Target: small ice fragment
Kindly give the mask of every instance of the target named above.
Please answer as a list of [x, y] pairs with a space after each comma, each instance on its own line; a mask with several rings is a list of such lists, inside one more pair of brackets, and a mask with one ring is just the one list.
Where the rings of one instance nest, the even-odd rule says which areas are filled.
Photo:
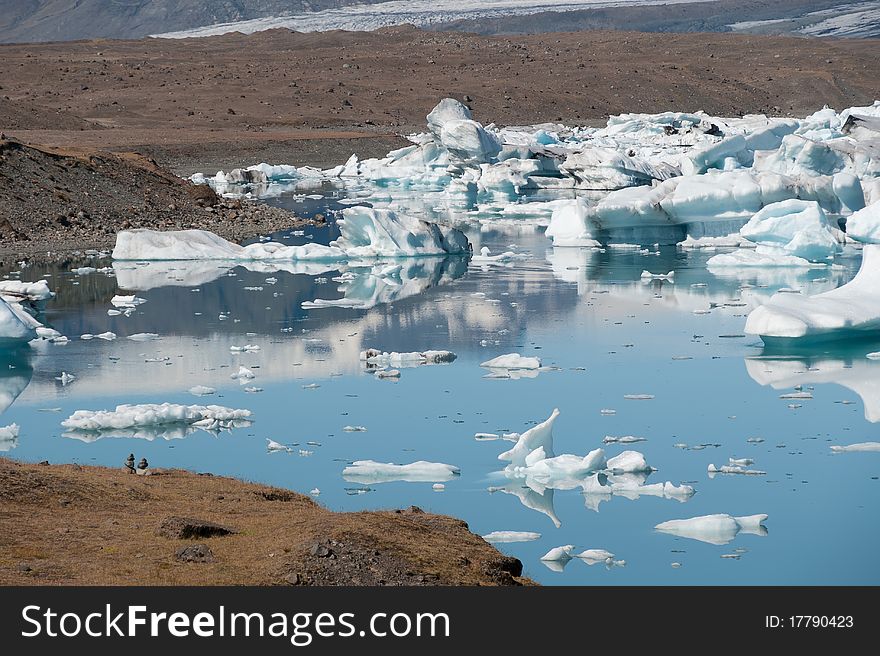
[[310, 495], [315, 496], [319, 496], [321, 492], [319, 488], [315, 487], [310, 491]]
[[575, 545], [565, 545], [563, 546], [556, 547], [548, 551], [540, 560], [544, 561], [567, 562], [572, 558], [571, 552], [575, 549]]
[[202, 396], [214, 394], [217, 390], [214, 388], [202, 385], [192, 386], [188, 391], [191, 394], [198, 396]]
[[812, 392], [800, 391], [788, 393], [779, 396], [780, 399], [812, 399], [813, 397]]
[[485, 368], [510, 369], [523, 369], [532, 370], [541, 368], [541, 360], [536, 357], [530, 357], [522, 356], [518, 353], [505, 354], [484, 362], [479, 365]]
[[603, 443], [607, 444], [618, 443], [624, 444], [641, 442], [646, 441], [646, 438], [633, 436], [629, 435], [625, 436], [616, 436], [606, 435], [603, 439]]
[[289, 447], [280, 443], [269, 438], [266, 438], [267, 444], [267, 450], [270, 452], [284, 452], [291, 453], [292, 449]]
[[230, 374], [230, 379], [237, 379], [240, 381], [242, 381], [255, 378], [253, 371], [241, 365], [236, 373]]
[[435, 483], [432, 485], [432, 489], [436, 492], [441, 492], [445, 490], [445, 485], [442, 483]]
[[302, 389], [311, 390], [316, 389], [320, 387], [320, 385], [315, 383], [311, 383], [311, 384], [302, 385]]
[[612, 409], [604, 408], [600, 410], [600, 414], [608, 416], [616, 414], [616, 410]]
[[348, 432], [366, 432], [367, 428], [363, 426], [354, 426], [348, 425], [343, 428], [343, 431]]
[[641, 279], [646, 280], [665, 280], [670, 282], [674, 281], [675, 272], [671, 271], [665, 274], [654, 274], [649, 271], [645, 270], [641, 274]]
[[399, 370], [395, 369], [388, 370], [380, 370], [375, 372], [375, 377], [381, 379], [395, 379], [400, 378], [401, 374]]
[[77, 378], [75, 376], [66, 372], [62, 372], [60, 376], [56, 377], [55, 379], [61, 382], [62, 386], [65, 386], [72, 382]]
[[651, 394], [626, 394], [623, 399], [630, 400], [651, 400], [655, 398], [655, 396]]

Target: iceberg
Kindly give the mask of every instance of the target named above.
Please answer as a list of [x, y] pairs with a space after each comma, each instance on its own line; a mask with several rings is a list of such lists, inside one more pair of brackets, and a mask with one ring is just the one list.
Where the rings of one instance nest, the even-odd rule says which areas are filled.
[[656, 530], [676, 536], [683, 537], [717, 545], [723, 545], [732, 541], [740, 532], [758, 535], [767, 535], [763, 522], [769, 517], [765, 514], [737, 517], [726, 514], [715, 514], [680, 520], [672, 520], [656, 525]]
[[342, 475], [346, 481], [364, 484], [371, 484], [396, 481], [413, 482], [447, 482], [460, 474], [460, 469], [456, 466], [440, 463], [421, 461], [405, 464], [382, 463], [370, 460], [355, 461], [344, 469]]
[[580, 559], [590, 566], [597, 563], [605, 563], [614, 558], [614, 554], [604, 549], [588, 549], [574, 555], [575, 557]]
[[553, 548], [543, 555], [540, 560], [545, 561], [562, 561], [567, 562], [572, 559], [572, 552], [575, 548], [575, 545], [566, 545]]
[[648, 465], [643, 454], [639, 452], [631, 450], [627, 450], [614, 457], [607, 460], [607, 469], [615, 473], [630, 473], [651, 472], [655, 470]]
[[23, 310], [19, 304], [14, 302], [10, 303], [0, 296], [0, 346], [30, 341], [36, 337], [36, 329], [40, 324]]
[[861, 268], [849, 283], [835, 289], [812, 296], [778, 293], [749, 314], [744, 329], [745, 333], [760, 336], [766, 345], [784, 344], [799, 340], [820, 340], [852, 338], [880, 330], [880, 244], [867, 244], [863, 249]]
[[290, 246], [275, 242], [260, 242], [244, 246], [236, 245], [206, 230], [158, 231], [144, 229], [128, 230], [118, 233], [112, 256], [115, 260], [134, 260], [139, 261], [168, 260], [296, 261], [300, 260], [333, 261], [361, 258], [390, 258], [470, 253], [470, 244], [462, 232], [453, 228], [446, 228], [410, 217], [400, 216], [389, 210], [378, 210], [362, 207], [348, 207], [343, 212], [343, 219], [336, 221], [342, 235], [329, 245], [312, 244]]

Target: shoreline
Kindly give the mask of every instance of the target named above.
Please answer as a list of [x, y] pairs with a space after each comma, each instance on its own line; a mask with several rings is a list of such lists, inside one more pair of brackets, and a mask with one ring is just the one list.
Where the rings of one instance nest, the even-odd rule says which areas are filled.
[[120, 469], [72, 464], [28, 463], [0, 457], [0, 500], [5, 510], [0, 516], [0, 585], [535, 585], [523, 575], [520, 560], [506, 556], [468, 529], [466, 522], [413, 507], [403, 510], [336, 512], [326, 509], [307, 496], [284, 489], [206, 473], [155, 469], [152, 476], [136, 476]]

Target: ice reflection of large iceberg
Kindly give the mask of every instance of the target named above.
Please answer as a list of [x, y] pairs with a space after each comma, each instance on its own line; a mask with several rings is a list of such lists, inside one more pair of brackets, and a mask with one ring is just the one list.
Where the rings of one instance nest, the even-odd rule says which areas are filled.
[[113, 267], [119, 288], [131, 291], [147, 291], [151, 289], [173, 286], [178, 287], [198, 287], [209, 283], [227, 274], [237, 267], [242, 267], [248, 271], [269, 274], [281, 272], [317, 276], [340, 269], [339, 263], [299, 261], [282, 262], [250, 261], [235, 262], [188, 260], [190, 261], [147, 261], [143, 262], [113, 261]]
[[369, 268], [352, 267], [347, 274], [343, 274], [338, 290], [343, 294], [342, 298], [334, 299], [318, 299], [302, 302], [303, 309], [334, 307], [368, 309], [381, 304], [391, 303], [420, 294], [430, 287], [448, 283], [464, 275], [467, 270], [467, 262], [464, 258], [448, 257], [446, 258], [430, 258], [389, 265], [373, 266]]
[[746, 358], [745, 363], [748, 375], [760, 385], [770, 385], [774, 389], [790, 389], [798, 385], [810, 385], [834, 383], [850, 389], [862, 399], [866, 419], [871, 422], [880, 422], [880, 361], [865, 358], [869, 346], [855, 351], [851, 348], [837, 356], [833, 354], [808, 357], [767, 356]]
[[10, 350], [0, 350], [0, 414], [4, 413], [13, 403], [29, 384], [33, 375], [33, 370], [31, 365], [27, 348], [18, 348]]

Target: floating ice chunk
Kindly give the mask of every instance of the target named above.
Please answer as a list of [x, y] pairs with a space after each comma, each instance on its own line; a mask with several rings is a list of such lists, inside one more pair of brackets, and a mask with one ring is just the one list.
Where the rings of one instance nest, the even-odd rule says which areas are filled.
[[56, 377], [55, 379], [61, 382], [62, 386], [66, 386], [75, 380], [76, 376], [73, 375], [66, 372], [62, 372], [60, 376]]
[[758, 470], [752, 470], [748, 469], [744, 466], [733, 464], [717, 467], [713, 464], [709, 464], [707, 470], [710, 475], [719, 473], [724, 474], [729, 474], [750, 475], [757, 476], [766, 475], [766, 472]]
[[361, 460], [354, 462], [343, 470], [343, 478], [348, 481], [366, 484], [396, 481], [413, 482], [443, 482], [451, 480], [460, 474], [460, 469], [456, 466], [440, 463], [421, 461], [405, 464], [380, 463], [372, 460]]
[[826, 261], [843, 250], [825, 214], [818, 202], [790, 199], [767, 205], [759, 211], [741, 228], [740, 233], [749, 240], [761, 246], [772, 248], [785, 255], [790, 255], [813, 261]]
[[758, 246], [755, 250], [739, 250], [728, 253], [722, 253], [715, 255], [707, 260], [707, 267], [711, 273], [716, 274], [728, 268], [774, 268], [778, 267], [789, 268], [815, 268], [825, 266], [824, 264], [815, 263], [801, 257], [786, 254], [777, 249]]
[[880, 442], [864, 442], [844, 446], [840, 445], [833, 445], [830, 447], [832, 451], [836, 453], [853, 452], [880, 452]]
[[585, 200], [578, 198], [558, 205], [553, 210], [550, 223], [545, 232], [546, 236], [552, 238], [554, 247], [598, 247], [602, 245], [594, 237], [594, 231], [588, 222], [589, 207]]
[[553, 425], [559, 414], [559, 409], [554, 409], [549, 418], [543, 422], [520, 434], [514, 447], [498, 456], [498, 460], [508, 461], [510, 465], [520, 467], [526, 465], [528, 456], [540, 449], [544, 457], [553, 457], [553, 438], [552, 433]]
[[480, 366], [484, 368], [499, 369], [521, 369], [533, 370], [541, 368], [541, 360], [536, 357], [521, 356], [518, 352], [499, 356], [490, 360], [483, 362]]
[[640, 277], [643, 280], [663, 280], [671, 282], [674, 281], [675, 271], [670, 271], [665, 274], [654, 274], [649, 271], [643, 270]]
[[198, 385], [192, 387], [188, 390], [191, 395], [200, 396], [211, 395], [217, 392], [215, 388], [202, 385]]
[[343, 431], [348, 432], [366, 432], [367, 428], [363, 426], [352, 426], [348, 425], [343, 428]]
[[91, 411], [87, 410], [77, 410], [67, 419], [61, 422], [62, 427], [76, 431], [94, 431], [128, 429], [178, 424], [185, 424], [209, 430], [234, 427], [237, 421], [250, 419], [252, 413], [248, 410], [232, 409], [215, 405], [205, 406], [164, 403], [162, 404], [120, 405], [114, 410]]
[[44, 301], [54, 297], [55, 293], [51, 291], [46, 280], [43, 279], [35, 282], [26, 282], [15, 280], [4, 280], [0, 281], [0, 296], [11, 297], [6, 299], [12, 301], [21, 300], [26, 300], [34, 302]]
[[781, 399], [813, 399], [812, 393], [807, 391], [797, 391], [783, 394], [778, 397]]
[[396, 379], [400, 378], [401, 374], [400, 370], [394, 369], [383, 369], [375, 372], [374, 376], [379, 379]]
[[346, 256], [339, 248], [308, 243], [303, 246], [287, 246], [276, 242], [258, 243], [243, 247], [228, 241], [210, 232], [202, 230], [160, 231], [139, 229], [118, 232], [113, 255], [114, 260], [313, 260], [342, 260]]
[[775, 342], [808, 338], [819, 339], [840, 339], [877, 330], [880, 326], [880, 245], [869, 244], [864, 247], [861, 266], [853, 280], [838, 288], [812, 296], [788, 294], [776, 294], [765, 304], [752, 311], [746, 320], [745, 333], [758, 336], [768, 345]]
[[435, 483], [432, 485], [432, 489], [436, 492], [441, 492], [445, 490], [445, 485], [442, 483]]
[[732, 541], [739, 532], [749, 533], [759, 535], [766, 535], [766, 529], [762, 524], [767, 518], [766, 514], [739, 517], [735, 517], [725, 514], [714, 514], [687, 519], [666, 521], [655, 526], [656, 530], [678, 536], [718, 545], [723, 545]]
[[159, 335], [155, 333], [137, 333], [128, 336], [128, 339], [134, 341], [152, 341], [160, 339]]
[[261, 350], [261, 347], [258, 345], [253, 345], [250, 344], [242, 346], [233, 346], [235, 345], [229, 347], [230, 352], [236, 353], [241, 352], [257, 352]]
[[17, 442], [20, 432], [19, 424], [13, 423], [11, 424], [0, 428], [0, 452], [5, 452], [9, 451], [17, 446]]
[[540, 560], [554, 562], [569, 562], [572, 558], [572, 552], [576, 546], [573, 545], [565, 545], [563, 546], [555, 547], [542, 556]]
[[382, 367], [383, 366], [410, 367], [428, 364], [452, 363], [458, 357], [450, 351], [438, 350], [429, 350], [418, 352], [406, 352], [402, 353], [394, 352], [382, 352], [376, 349], [368, 349], [360, 353], [360, 361], [370, 366]]
[[730, 457], [729, 460], [729, 464], [733, 465], [738, 466], [746, 467], [754, 464], [754, 460], [749, 458], [744, 458], [738, 459]]
[[255, 378], [253, 371], [244, 366], [240, 366], [237, 372], [230, 374], [230, 378], [240, 380], [238, 381], [243, 381]]
[[866, 358], [873, 360], [880, 360], [880, 352], [873, 352], [866, 354]]
[[274, 452], [281, 452], [292, 453], [292, 449], [285, 445], [273, 440], [269, 438], [266, 438], [267, 444], [267, 451], [271, 453]]
[[574, 555], [575, 557], [580, 559], [590, 566], [597, 563], [604, 563], [614, 558], [614, 554], [604, 549], [588, 549]]
[[608, 469], [615, 472], [626, 473], [651, 472], [655, 470], [647, 464], [644, 454], [631, 450], [627, 450], [614, 457], [608, 459], [607, 464]]
[[634, 436], [614, 436], [606, 435], [603, 439], [603, 443], [607, 444], [618, 443], [624, 444], [641, 442], [646, 441], [646, 438]]
[[114, 307], [121, 308], [134, 308], [139, 305], [147, 302], [146, 299], [141, 298], [134, 295], [116, 295], [111, 299], [111, 303]]
[[652, 400], [656, 397], [651, 394], [626, 394], [623, 399], [630, 400]]
[[488, 542], [493, 543], [510, 543], [534, 541], [541, 538], [541, 533], [531, 532], [509, 531], [494, 531], [481, 537]]
[[19, 304], [14, 302], [10, 303], [0, 296], [0, 344], [25, 342], [34, 338], [37, 334], [36, 329], [41, 325], [23, 309]]
[[525, 259], [527, 256], [523, 254], [518, 254], [512, 251], [508, 251], [494, 255], [490, 255], [490, 249], [485, 246], [481, 248], [479, 255], [475, 255], [471, 257], [471, 263], [480, 264], [503, 263], [518, 259]]

